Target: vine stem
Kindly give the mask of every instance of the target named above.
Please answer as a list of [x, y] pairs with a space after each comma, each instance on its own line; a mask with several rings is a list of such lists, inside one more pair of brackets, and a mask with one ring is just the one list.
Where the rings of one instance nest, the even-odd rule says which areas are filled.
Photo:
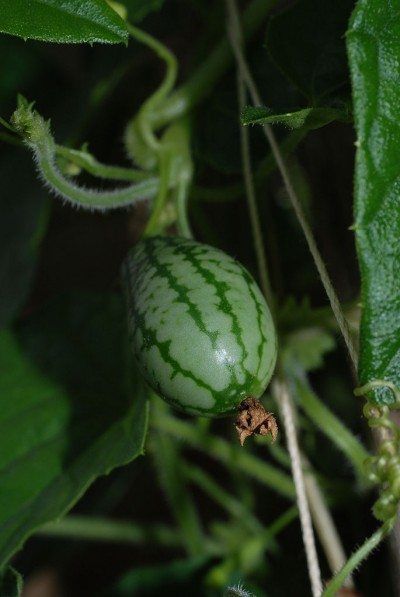
[[159, 58], [165, 62], [166, 68], [165, 76], [161, 84], [152, 96], [148, 100], [152, 104], [162, 100], [170, 93], [174, 86], [177, 77], [178, 65], [177, 61], [173, 53], [156, 38], [131, 24], [127, 22], [126, 26], [130, 35], [140, 43], [145, 45], [157, 54]]
[[[218, 79], [226, 72], [232, 61], [232, 55], [228, 41], [224, 37], [212, 50], [190, 78], [181, 86], [172, 93], [168, 97], [154, 114], [154, 127], [159, 128], [189, 112], [205, 98], [213, 90]], [[243, 26], [246, 39], [250, 38], [264, 22], [266, 17], [272, 8], [277, 4], [279, 0], [252, 0], [243, 12]]]
[[[163, 80], [161, 84], [145, 103], [139, 112], [139, 119], [138, 123], [144, 139], [149, 148], [156, 152], [160, 149], [159, 141], [153, 131], [151, 120], [151, 113], [158, 110], [157, 108], [173, 89], [177, 77], [178, 65], [176, 58], [172, 52], [157, 39], [131, 24], [127, 23], [127, 28], [131, 36], [154, 51], [160, 59], [164, 61], [166, 66], [166, 72]], [[135, 119], [128, 124], [127, 131], [130, 127], [135, 121]]]
[[150, 178], [149, 173], [139, 170], [100, 163], [92, 154], [87, 151], [74, 149], [60, 145], [56, 145], [55, 150], [57, 156], [60, 156], [69, 162], [88, 172], [90, 174], [96, 177], [111, 180], [135, 182]]
[[[250, 149], [249, 133], [248, 129], [240, 126], [241, 146], [243, 174], [251, 225], [253, 232], [252, 237], [257, 258], [258, 270], [261, 287], [268, 304], [273, 308], [274, 300], [269, 277], [267, 263], [264, 248], [264, 241], [257, 204], [254, 181], [251, 164]], [[246, 101], [246, 90], [240, 69], [237, 69], [237, 85], [239, 106], [244, 105]]]
[[142, 527], [128, 521], [120, 521], [99, 517], [90, 517], [79, 515], [69, 515], [58, 521], [47, 523], [37, 530], [36, 534], [40, 536], [70, 538], [71, 539], [120, 543], [138, 544], [146, 542], [170, 546], [179, 546], [181, 543], [175, 531], [166, 526], [159, 525], [152, 527]]
[[158, 178], [149, 178], [121, 189], [101, 190], [79, 186], [63, 175], [56, 162], [56, 146], [50, 130], [50, 123], [45, 121], [41, 115], [32, 108], [24, 99], [20, 98], [19, 105], [12, 117], [13, 122], [24, 142], [32, 151], [37, 168], [44, 183], [48, 186], [50, 190], [68, 202], [78, 207], [83, 207], [93, 211], [97, 210], [102, 211], [132, 205], [151, 198], [156, 194], [159, 184]]
[[193, 238], [193, 233], [190, 224], [188, 213], [189, 185], [187, 181], [182, 180], [178, 182], [176, 193], [177, 219], [178, 228], [179, 232], [183, 237], [188, 238]]
[[[358, 352], [350, 332], [347, 320], [344, 315], [338, 298], [323, 260], [319, 251], [312, 231], [291, 180], [288, 170], [273, 132], [270, 126], [266, 124], [262, 128], [269, 143], [294, 211], [301, 227], [318, 272], [345, 343], [354, 370], [356, 373], [358, 360]], [[242, 77], [248, 89], [252, 101], [255, 106], [262, 105], [262, 100], [243, 53], [241, 44], [235, 42], [232, 47]], [[231, 10], [231, 28], [240, 29], [240, 23], [237, 9], [233, 0], [227, 0]]]
[[323, 597], [334, 597], [343, 585], [345, 580], [371, 553], [387, 535], [391, 530], [393, 526], [393, 520], [389, 520], [370, 537], [364, 542], [358, 550], [354, 552], [347, 562], [331, 581], [323, 593]]
[[[113, 180], [133, 182], [141, 181], [152, 177], [149, 173], [131, 168], [124, 167], [105, 164], [99, 161], [90, 153], [85, 149], [75, 149], [57, 144], [55, 146], [55, 154], [81, 169], [98, 178]], [[0, 140], [18, 147], [26, 147], [22, 139], [14, 135], [8, 133], [0, 132]], [[0, 116], [0, 125], [6, 122]]]
[[307, 560], [308, 569], [313, 597], [320, 597], [322, 590], [322, 584], [321, 575], [312, 524], [310, 511], [307, 498], [300, 453], [294, 421], [294, 417], [291, 400], [286, 381], [275, 379], [272, 384], [272, 393], [280, 407], [285, 428], [288, 449], [291, 459], [291, 467], [295, 486], [303, 539]]
[[251, 533], [262, 533], [264, 529], [262, 525], [249, 509], [244, 506], [242, 502], [225, 490], [215, 482], [213, 478], [206, 473], [199, 467], [195, 466], [191, 463], [189, 464], [183, 461], [183, 470], [186, 477], [190, 482], [194, 483], [232, 516], [237, 519], [241, 520], [243, 525], [247, 527]]
[[363, 445], [343, 423], [327, 407], [311, 388], [305, 372], [298, 367], [296, 369], [288, 370], [288, 375], [295, 392], [300, 400], [300, 405], [302, 409], [321, 432], [325, 434], [330, 440], [345, 456], [353, 466], [358, 480], [359, 486], [364, 488], [369, 485], [366, 479], [365, 464], [366, 460], [370, 457], [370, 454]]

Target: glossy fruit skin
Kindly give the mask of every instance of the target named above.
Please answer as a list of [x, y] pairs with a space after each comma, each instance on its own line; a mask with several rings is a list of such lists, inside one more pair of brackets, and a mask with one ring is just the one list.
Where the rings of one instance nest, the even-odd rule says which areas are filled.
[[169, 403], [187, 413], [211, 417], [227, 415], [236, 411], [238, 405], [248, 396], [257, 398], [262, 395], [273, 373], [277, 351], [277, 339], [270, 311], [261, 292], [251, 275], [240, 263], [216, 248], [183, 238], [155, 236], [142, 241], [131, 250], [124, 265], [123, 274], [127, 291], [130, 340], [134, 355], [140, 370], [150, 386]]

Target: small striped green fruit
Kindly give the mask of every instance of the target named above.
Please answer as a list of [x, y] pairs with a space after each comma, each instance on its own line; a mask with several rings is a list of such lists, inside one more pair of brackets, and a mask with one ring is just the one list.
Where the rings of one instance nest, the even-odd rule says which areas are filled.
[[188, 413], [212, 417], [232, 414], [246, 397], [258, 398], [263, 394], [274, 370], [277, 352], [276, 334], [269, 309], [255, 281], [244, 267], [221, 250], [184, 238], [155, 236], [142, 241], [130, 251], [124, 267], [128, 299], [129, 326], [131, 345], [139, 368], [150, 386], [169, 403]]

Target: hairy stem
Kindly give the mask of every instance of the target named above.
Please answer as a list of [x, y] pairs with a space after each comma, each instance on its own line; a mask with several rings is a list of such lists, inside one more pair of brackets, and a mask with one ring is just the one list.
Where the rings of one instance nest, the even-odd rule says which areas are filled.
[[158, 188], [158, 181], [155, 177], [121, 189], [117, 189], [108, 191], [82, 187], [76, 184], [64, 177], [57, 166], [55, 160], [55, 152], [49, 147], [41, 145], [31, 146], [34, 154], [36, 164], [42, 179], [47, 187], [58, 196], [75, 206], [86, 208], [92, 211], [104, 211], [108, 209], [114, 209], [129, 206], [141, 201], [154, 197]]
[[[223, 39], [209, 54], [206, 60], [200, 65], [191, 78], [173, 93], [168, 98], [154, 115], [154, 126], [158, 128], [179, 117], [189, 112], [211, 92], [219, 78], [226, 72], [232, 62], [232, 56], [227, 38]], [[263, 23], [266, 17], [278, 0], [252, 0], [243, 14], [243, 23], [245, 39], [250, 38]]]
[[330, 582], [324, 591], [322, 597], [334, 597], [343, 586], [349, 575], [357, 569], [357, 568], [378, 546], [391, 530], [393, 526], [393, 520], [390, 520], [381, 527], [369, 538], [365, 541], [357, 551], [355, 551], [346, 563]]
[[39, 173], [45, 184], [58, 196], [78, 207], [83, 207], [93, 211], [97, 210], [102, 211], [131, 205], [143, 200], [151, 198], [156, 194], [158, 187], [158, 182], [157, 178], [151, 178], [130, 186], [121, 189], [107, 190], [100, 190], [79, 186], [64, 176], [58, 167], [56, 161], [56, 146], [50, 131], [50, 126], [26, 101], [21, 99], [19, 106], [13, 115], [12, 120], [27, 146], [32, 150]]

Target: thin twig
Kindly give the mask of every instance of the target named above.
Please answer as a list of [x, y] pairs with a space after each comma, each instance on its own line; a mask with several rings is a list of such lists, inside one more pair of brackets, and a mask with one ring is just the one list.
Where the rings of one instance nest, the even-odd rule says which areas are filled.
[[[320, 541], [323, 547], [332, 574], [335, 574], [346, 565], [347, 558], [342, 545], [339, 535], [335, 526], [330, 512], [326, 505], [323, 495], [313, 474], [307, 471], [309, 464], [303, 456], [303, 468], [305, 468], [304, 476], [305, 488], [309, 503], [313, 521]], [[343, 586], [350, 588], [355, 587], [351, 575], [344, 581]]]
[[[268, 304], [273, 308], [273, 295], [269, 278], [265, 252], [264, 249], [264, 242], [256, 198], [253, 174], [251, 164], [249, 134], [248, 128], [240, 127], [241, 146], [243, 175], [251, 225], [253, 232], [252, 236], [254, 245], [255, 252], [257, 257], [258, 271], [261, 287]], [[246, 88], [239, 68], [237, 71], [237, 80], [238, 98], [239, 106], [243, 106], [246, 101]]]
[[301, 524], [302, 534], [307, 560], [308, 569], [311, 585], [313, 597], [319, 597], [322, 592], [322, 581], [311, 518], [306, 492], [300, 452], [294, 421], [294, 416], [292, 407], [292, 403], [287, 384], [282, 380], [274, 379], [272, 386], [272, 393], [276, 401], [279, 405], [284, 423], [288, 450], [291, 458], [292, 473], [296, 490], [297, 502]]

